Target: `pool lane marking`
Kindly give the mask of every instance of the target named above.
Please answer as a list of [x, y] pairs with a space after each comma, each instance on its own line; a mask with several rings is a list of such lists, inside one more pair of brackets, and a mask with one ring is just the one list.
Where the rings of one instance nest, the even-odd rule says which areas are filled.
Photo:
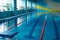
[[30, 32], [28, 36], [25, 36], [25, 38], [34, 39], [34, 37], [32, 36], [35, 29], [39, 21], [40, 17], [39, 17], [36, 22], [33, 26], [33, 27]]
[[60, 40], [60, 38], [58, 30], [57, 25], [55, 21], [53, 15], [52, 18], [55, 31], [56, 37], [57, 38], [53, 40]]

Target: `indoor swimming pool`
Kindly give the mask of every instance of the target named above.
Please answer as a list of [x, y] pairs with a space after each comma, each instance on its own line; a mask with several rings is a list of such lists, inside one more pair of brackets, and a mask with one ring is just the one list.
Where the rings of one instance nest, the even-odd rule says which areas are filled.
[[0, 0], [0, 40], [60, 40], [60, 5], [59, 4], [60, 2], [53, 0]]

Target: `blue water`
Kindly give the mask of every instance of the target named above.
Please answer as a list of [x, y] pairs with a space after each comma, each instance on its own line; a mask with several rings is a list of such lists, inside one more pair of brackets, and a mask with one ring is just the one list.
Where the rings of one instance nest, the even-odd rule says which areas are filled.
[[[44, 14], [39, 16], [39, 17], [36, 16], [36, 13], [33, 13], [33, 14], [28, 16], [29, 17], [27, 23], [26, 21], [22, 23], [22, 25], [19, 26], [18, 29], [15, 30], [19, 30], [19, 33], [16, 36], [14, 36], [12, 40], [18, 39], [17, 40], [40, 40], [40, 36], [41, 36], [42, 28], [43, 27], [44, 21], [46, 15]], [[60, 20], [58, 20], [56, 18], [56, 17], [51, 15], [51, 14], [47, 14], [46, 26], [44, 32], [43, 40], [60, 40]], [[58, 18], [59, 18], [59, 17]], [[57, 20], [57, 21], [56, 20]]]
[[[29, 22], [26, 26], [22, 26], [18, 35], [18, 40], [40, 40], [40, 36], [41, 34], [42, 28], [44, 21], [45, 15], [43, 15], [39, 17], [39, 19], [38, 23], [37, 23], [35, 28], [32, 34], [32, 35], [29, 36], [30, 33], [33, 27], [33, 26], [36, 22], [38, 18], [35, 18]], [[54, 24], [53, 20], [54, 21], [52, 18], [52, 15], [48, 14], [47, 17], [46, 23], [46, 27], [44, 33], [43, 40], [60, 40], [60, 25], [55, 21], [55, 22]], [[57, 26], [55, 26], [55, 24], [56, 23]], [[59, 39], [58, 37], [59, 35]], [[60, 23], [60, 22], [59, 21], [59, 23]], [[27, 36], [27, 37], [26, 38], [26, 36]], [[32, 37], [34, 38], [31, 38]], [[59, 25], [59, 26], [58, 26], [58, 25]]]

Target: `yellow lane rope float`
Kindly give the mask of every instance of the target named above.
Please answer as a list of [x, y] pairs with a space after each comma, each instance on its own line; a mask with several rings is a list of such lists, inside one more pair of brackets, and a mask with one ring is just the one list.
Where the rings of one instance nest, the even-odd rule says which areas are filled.
[[55, 12], [60, 12], [60, 10], [57, 10], [52, 8], [48, 8], [41, 6], [37, 4], [36, 7], [37, 5], [37, 9], [44, 10], [54, 13]]

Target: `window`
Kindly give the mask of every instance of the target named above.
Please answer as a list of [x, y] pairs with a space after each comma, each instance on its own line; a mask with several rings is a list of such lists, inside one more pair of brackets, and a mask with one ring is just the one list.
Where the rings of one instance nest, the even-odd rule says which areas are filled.
[[31, 2], [29, 1], [27, 1], [27, 9], [30, 9], [31, 7]]
[[25, 9], [25, 1], [23, 0], [17, 0], [17, 10], [21, 10]]
[[13, 11], [14, 9], [14, 1], [12, 0], [0, 0], [0, 12], [7, 11]]
[[37, 4], [33, 3], [32, 4], [33, 9], [36, 9], [36, 5]]

